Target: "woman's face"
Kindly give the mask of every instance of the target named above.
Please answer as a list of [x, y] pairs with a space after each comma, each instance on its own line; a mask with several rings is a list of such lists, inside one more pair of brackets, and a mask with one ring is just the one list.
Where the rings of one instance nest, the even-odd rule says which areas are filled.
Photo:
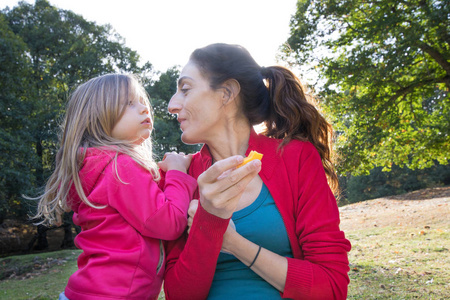
[[224, 126], [223, 122], [224, 120], [222, 109], [223, 105], [223, 89], [214, 90], [210, 88], [209, 81], [201, 73], [200, 69], [190, 60], [182, 71], [179, 78], [177, 91], [172, 97], [167, 108], [171, 114], [177, 114], [177, 120], [179, 121], [182, 132], [181, 138], [183, 142], [189, 144], [206, 143], [215, 137]]

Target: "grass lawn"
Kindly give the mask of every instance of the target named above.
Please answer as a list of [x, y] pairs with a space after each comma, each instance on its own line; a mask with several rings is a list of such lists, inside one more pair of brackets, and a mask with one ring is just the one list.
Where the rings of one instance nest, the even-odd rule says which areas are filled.
[[58, 295], [63, 291], [69, 277], [77, 269], [76, 260], [81, 250], [62, 250], [64, 251], [49, 252], [45, 253], [16, 256], [12, 256], [0, 259], [0, 295], [0, 299], [34, 299], [39, 300], [54, 299], [58, 299]]
[[[4, 258], [0, 258], [0, 300], [56, 300], [65, 287], [68, 279], [72, 273], [77, 270], [76, 260], [82, 250], [64, 250], [60, 251], [50, 252], [45, 253], [16, 256], [12, 256]], [[164, 299], [164, 295], [162, 291], [159, 299]]]
[[[386, 206], [380, 206], [381, 201], [373, 201], [350, 206], [342, 212], [346, 235], [352, 244], [352, 250], [349, 254], [351, 282], [349, 286], [348, 299], [450, 299], [450, 240], [449, 205], [448, 200], [438, 202], [407, 202], [409, 203], [386, 201]], [[76, 259], [81, 250], [64, 250], [53, 252], [0, 258], [0, 299], [57, 299], [59, 294], [64, 288], [69, 277], [76, 269]], [[408, 214], [410, 219], [399, 219]], [[366, 210], [370, 203], [372, 210]], [[159, 299], [165, 299], [162, 292]]]
[[418, 231], [406, 227], [398, 228], [386, 227], [345, 232], [347, 236], [352, 242], [353, 249], [348, 256], [351, 263], [349, 294], [347, 299], [450, 299], [450, 232], [449, 228], [430, 228]]

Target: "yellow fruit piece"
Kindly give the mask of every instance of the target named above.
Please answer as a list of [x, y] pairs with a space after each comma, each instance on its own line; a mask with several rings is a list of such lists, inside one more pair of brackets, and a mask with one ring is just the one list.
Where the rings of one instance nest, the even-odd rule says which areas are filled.
[[236, 167], [238, 168], [243, 166], [249, 162], [256, 159], [261, 160], [263, 156], [264, 155], [255, 151], [251, 151], [246, 158], [244, 158], [243, 162], [239, 165]]

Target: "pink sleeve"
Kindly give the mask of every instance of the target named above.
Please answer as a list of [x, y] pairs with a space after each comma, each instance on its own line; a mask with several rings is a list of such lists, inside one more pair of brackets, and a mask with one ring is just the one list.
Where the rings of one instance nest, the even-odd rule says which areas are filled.
[[167, 243], [167, 256], [166, 269], [164, 279], [164, 289], [166, 299], [206, 299], [214, 276], [217, 260], [222, 244], [223, 236], [229, 223], [229, 219], [222, 219], [206, 212], [200, 205], [194, 219], [189, 236], [184, 235], [176, 241]]
[[110, 187], [108, 190], [111, 194], [110, 201], [110, 205], [116, 209], [122, 216], [128, 222], [138, 231], [145, 236], [166, 240], [173, 240], [179, 237], [184, 231], [187, 225], [187, 212], [190, 201], [197, 186], [196, 180], [184, 173], [174, 170], [167, 172], [165, 180], [164, 192], [160, 189], [150, 173], [127, 156], [121, 155], [118, 158], [118, 172], [120, 179], [112, 172], [114, 179], [109, 180]]
[[303, 253], [303, 259], [288, 258], [288, 271], [283, 298], [302, 299], [346, 299], [349, 280], [348, 274], [349, 268], [347, 253], [351, 247], [350, 242], [346, 239], [344, 234], [339, 228], [340, 219], [336, 201], [334, 196], [329, 188], [319, 153], [314, 149], [310, 151], [302, 151], [299, 168], [297, 166], [299, 191], [299, 199], [296, 209], [296, 234]]

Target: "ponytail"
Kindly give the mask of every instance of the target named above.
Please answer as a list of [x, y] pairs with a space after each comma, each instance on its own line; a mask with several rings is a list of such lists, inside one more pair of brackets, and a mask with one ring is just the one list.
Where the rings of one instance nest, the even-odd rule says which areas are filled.
[[261, 73], [266, 80], [271, 100], [271, 107], [268, 117], [264, 123], [266, 128], [263, 133], [266, 136], [283, 140], [281, 146], [285, 145], [294, 139], [304, 141], [308, 141], [313, 144], [320, 154], [325, 171], [331, 188], [334, 193], [338, 194], [339, 187], [338, 180], [333, 164], [332, 157], [333, 152], [331, 142], [333, 134], [332, 127], [321, 114], [313, 97], [305, 94], [304, 89], [299, 79], [289, 70], [280, 66], [271, 66], [273, 67], [261, 68]]

